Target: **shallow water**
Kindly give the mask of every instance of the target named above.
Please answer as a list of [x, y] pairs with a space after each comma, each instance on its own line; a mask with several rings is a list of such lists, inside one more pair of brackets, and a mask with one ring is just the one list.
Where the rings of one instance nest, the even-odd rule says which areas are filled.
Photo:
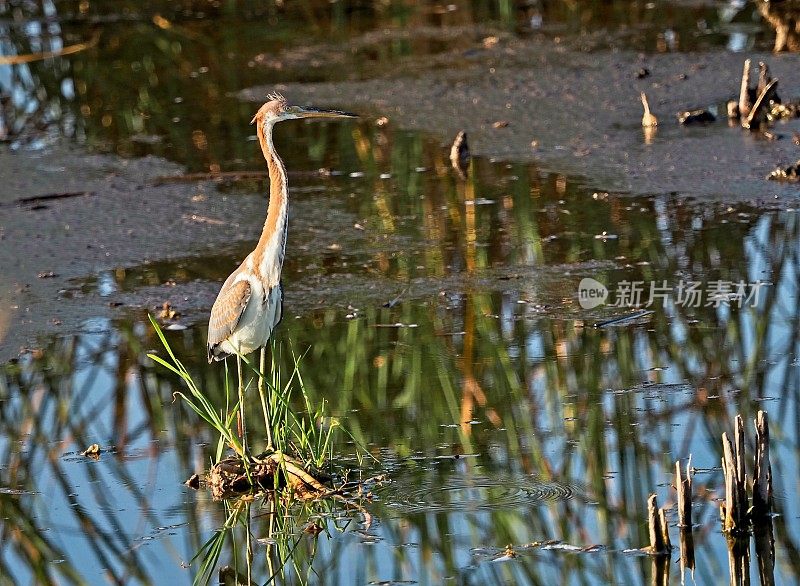
[[[771, 414], [775, 507], [775, 584], [800, 580], [795, 551], [800, 534], [794, 484], [798, 476], [798, 212], [790, 206], [767, 210], [674, 197], [640, 197], [587, 190], [583, 179], [512, 162], [476, 159], [464, 182], [450, 170], [446, 148], [427, 136], [362, 122], [339, 125], [285, 125], [277, 142], [295, 171], [333, 168], [331, 176], [308, 173], [291, 176], [293, 214], [313, 227], [291, 228], [285, 272], [286, 316], [276, 340], [285, 363], [290, 348], [305, 353], [301, 367], [306, 386], [378, 461], [356, 460], [352, 443], [343, 442], [334, 468], [389, 474], [362, 511], [331, 505], [272, 513], [265, 502], [252, 505], [253, 580], [261, 584], [277, 571], [277, 583], [649, 584], [657, 580], [651, 559], [624, 552], [647, 544], [646, 503], [650, 491], [670, 506], [673, 461], [692, 455], [695, 473], [695, 581], [717, 584], [727, 572], [728, 553], [719, 525], [721, 435], [739, 412], [749, 421], [760, 408]], [[176, 381], [144, 355], [159, 346], [142, 310], [129, 309], [112, 321], [87, 315], [81, 331], [59, 337], [0, 369], [0, 503], [2, 510], [0, 577], [10, 583], [189, 583], [200, 569], [188, 561], [227, 519], [222, 505], [180, 483], [207, 465], [213, 438], [187, 409], [171, 399]], [[489, 19], [498, 29], [525, 34], [525, 13], [494, 3], [458, 11], [459, 18], [401, 9], [376, 12], [328, 4], [311, 14], [276, 13], [269, 34], [259, 31], [256, 15], [235, 12], [217, 28], [199, 11], [121, 12], [101, 36], [103, 58], [86, 87], [91, 111], [79, 122], [66, 105], [57, 117], [63, 133], [125, 155], [158, 154], [183, 162], [193, 171], [261, 168], [247, 121], [253, 108], [227, 95], [270, 75], [237, 62], [252, 34], [272, 48], [301, 47], [290, 26], [321, 14], [315, 38], [321, 43], [408, 21], [465, 25]], [[97, 295], [129, 305], [144, 291], [212, 300], [219, 284], [248, 250], [239, 245], [212, 254], [107, 271], [80, 281], [64, 295]], [[626, 281], [671, 287], [648, 314], [630, 321], [628, 307], [580, 307], [577, 285], [585, 276], [605, 284], [616, 299]], [[205, 364], [204, 315], [188, 306], [169, 341], [213, 397], [220, 398], [222, 369]], [[449, 44], [379, 43], [381, 68], [453, 47]], [[129, 70], [149, 72], [133, 105], [98, 81]], [[708, 296], [716, 281], [765, 284], [755, 304]], [[246, 544], [241, 529], [226, 543], [221, 561], [244, 566]], [[266, 187], [257, 181], [233, 181], [220, 188], [229, 197], [253, 198]], [[680, 306], [677, 287], [682, 280], [699, 282], [704, 296], [698, 307]], [[127, 35], [144, 35], [157, 48], [150, 66]], [[208, 59], [227, 38], [237, 66]], [[96, 462], [78, 454], [93, 442], [107, 449]], [[89, 55], [76, 54], [67, 78], [90, 66]], [[65, 18], [63, 26], [85, 34], [84, 17]], [[173, 73], [176, 43], [191, 56]], [[192, 35], [223, 36], [202, 50]], [[302, 530], [310, 520], [326, 529], [316, 537]], [[556, 30], [577, 27], [568, 17], [554, 18]], [[180, 27], [152, 25], [155, 13]], [[670, 565], [670, 583], [681, 581], [678, 564]], [[335, 227], [315, 236], [314, 221]], [[587, 28], [598, 27], [590, 4]], [[657, 50], [655, 32], [644, 48]], [[322, 68], [333, 78], [344, 72]]]

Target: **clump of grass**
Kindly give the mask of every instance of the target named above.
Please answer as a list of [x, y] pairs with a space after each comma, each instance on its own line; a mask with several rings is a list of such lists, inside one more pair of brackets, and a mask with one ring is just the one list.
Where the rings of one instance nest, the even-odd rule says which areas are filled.
[[[166, 352], [166, 358], [151, 353], [147, 356], [178, 376], [184, 388], [173, 392], [219, 435], [207, 480], [213, 494], [224, 499], [225, 521], [190, 561], [199, 565], [194, 584], [206, 584], [211, 581], [227, 541], [232, 545], [234, 567], [220, 569], [220, 582], [224, 573], [235, 582], [250, 583], [253, 533], [250, 526], [252, 498], [230, 498], [246, 493], [264, 492], [268, 523], [268, 537], [274, 541], [266, 558], [270, 583], [290, 561], [297, 576], [303, 575], [301, 565], [295, 555], [300, 539], [296, 529], [300, 520], [327, 515], [336, 500], [345, 502], [349, 508], [362, 511], [368, 525], [369, 514], [349, 494], [361, 495], [358, 483], [346, 483], [334, 489], [324, 486], [317, 471], [333, 458], [334, 441], [338, 431], [344, 431], [337, 419], [325, 415], [325, 401], [315, 407], [306, 389], [300, 371], [301, 356], [291, 352], [290, 369], [282, 368], [281, 351], [278, 344], [272, 343], [270, 371], [260, 372], [247, 357], [238, 357], [247, 367], [235, 387], [225, 364], [224, 404], [216, 405], [194, 380], [190, 372], [175, 355], [158, 323], [150, 315], [150, 320]], [[255, 398], [255, 394], [246, 392], [257, 386], [263, 420], [261, 424], [267, 449], [261, 454], [250, 454], [250, 445], [238, 436], [236, 419], [241, 407], [236, 397]], [[243, 565], [238, 563], [236, 534], [242, 531], [245, 537], [245, 559]], [[247, 486], [244, 491], [220, 492], [219, 486]], [[226, 446], [235, 451], [235, 456], [225, 455]], [[298, 411], [292, 406], [302, 401], [302, 410]], [[310, 558], [307, 562], [307, 571], [312, 571]], [[223, 482], [211, 481], [222, 476]]]
[[[291, 353], [291, 369], [287, 376], [281, 366], [279, 347], [273, 342], [271, 351], [272, 359], [269, 372], [261, 373], [247, 357], [240, 357], [249, 371], [241, 375], [248, 381], [238, 380], [245, 392], [241, 395], [246, 399], [252, 387], [257, 386], [263, 418], [261, 429], [250, 432], [262, 431], [268, 439], [266, 453], [253, 455], [237, 433], [236, 416], [240, 408], [226, 365], [225, 378], [225, 405], [215, 405], [194, 380], [186, 367], [175, 355], [158, 323], [151, 315], [150, 320], [166, 352], [168, 360], [152, 353], [148, 357], [176, 374], [183, 384], [184, 390], [174, 391], [173, 396], [178, 397], [219, 435], [212, 465], [222, 461], [226, 445], [231, 448], [242, 461], [249, 481], [249, 468], [255, 462], [262, 462], [265, 455], [271, 455], [282, 467], [288, 462], [294, 463], [301, 462], [304, 468], [320, 468], [332, 457], [335, 432], [341, 429], [338, 420], [325, 416], [325, 401], [315, 408], [308, 394], [300, 372], [301, 357]], [[299, 392], [305, 411], [297, 412], [293, 407], [294, 395]], [[264, 385], [256, 385], [259, 379], [263, 380]]]
[[240, 456], [244, 458], [245, 454], [242, 443], [234, 431], [234, 422], [238, 407], [238, 403], [230, 405], [230, 391], [227, 371], [225, 378], [225, 388], [226, 404], [224, 409], [216, 408], [198, 386], [182, 362], [177, 358], [169, 345], [159, 324], [153, 317], [148, 316], [170, 360], [169, 362], [161, 357], [151, 353], [146, 354], [152, 360], [176, 374], [181, 380], [188, 392], [176, 391], [172, 395], [182, 398], [185, 402], [196, 414], [213, 428], [219, 435], [214, 463], [218, 462], [221, 458], [226, 444], [230, 447]]

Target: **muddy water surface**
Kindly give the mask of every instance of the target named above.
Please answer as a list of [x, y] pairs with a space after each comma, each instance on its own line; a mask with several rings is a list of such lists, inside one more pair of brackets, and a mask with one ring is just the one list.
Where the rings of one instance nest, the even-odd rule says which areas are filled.
[[[773, 425], [775, 584], [799, 580], [797, 561], [798, 393], [798, 210], [784, 201], [768, 209], [670, 196], [634, 195], [586, 188], [589, 178], [562, 174], [529, 164], [476, 158], [465, 180], [454, 173], [438, 138], [364, 120], [350, 125], [284, 125], [277, 139], [292, 174], [292, 221], [285, 272], [286, 316], [277, 336], [277, 361], [288, 364], [290, 351], [305, 352], [301, 368], [306, 387], [354, 436], [339, 445], [332, 472], [388, 473], [361, 510], [331, 505], [277, 510], [257, 500], [248, 509], [253, 581], [287, 583], [650, 584], [660, 577], [650, 559], [627, 551], [647, 544], [646, 500], [653, 491], [667, 507], [675, 502], [671, 473], [675, 460], [692, 456], [695, 472], [695, 582], [709, 585], [726, 579], [729, 554], [718, 524], [720, 433], [731, 429], [733, 414], [767, 410]], [[145, 318], [167, 298], [180, 313], [168, 339], [213, 399], [221, 400], [223, 371], [205, 363], [205, 314], [221, 282], [256, 240], [260, 216], [228, 245], [189, 257], [107, 267], [69, 282], [60, 295], [65, 299], [93, 299], [120, 306], [111, 316], [86, 315], [80, 330], [42, 339], [38, 348], [5, 365], [0, 376], [0, 500], [3, 536], [0, 577], [10, 583], [188, 583], [202, 571], [194, 556], [225, 522], [231, 511], [180, 483], [207, 465], [213, 438], [193, 414], [171, 399], [176, 380], [144, 356], [159, 345]], [[175, 76], [175, 46], [196, 48], [204, 33], [226, 35], [236, 56], [258, 57], [238, 46], [267, 17], [276, 23], [263, 46], [302, 50], [291, 23], [315, 21], [315, 14], [234, 13], [225, 27], [211, 27], [199, 9], [175, 13], [88, 13], [108, 26], [104, 56], [125, 51], [98, 71], [142, 73], [135, 106], [99, 87], [99, 74], [85, 87], [96, 95], [56, 118], [64, 135], [74, 128], [90, 144], [127, 156], [157, 153], [185, 164], [190, 171], [260, 169], [249, 126], [250, 106], [225, 93], [288, 75], [275, 65], [269, 70], [190, 58]], [[319, 42], [332, 42], [326, 30], [350, 39], [414, 17], [435, 26], [491, 22], [496, 34], [530, 34], [535, 14], [493, 3], [448, 17], [446, 12], [344, 12], [338, 3], [321, 11]], [[400, 39], [376, 45], [386, 52], [374, 60], [392, 65], [455, 46]], [[264, 182], [233, 180], [197, 190], [205, 198], [263, 198]], [[579, 304], [578, 283], [592, 277], [610, 290], [609, 302], [587, 310]], [[220, 560], [244, 570], [248, 541], [241, 526], [225, 542]], [[642, 283], [644, 306], [653, 282], [661, 296], [633, 320], [623, 296], [630, 283]], [[642, 50], [655, 50], [669, 10], [645, 27]], [[720, 287], [740, 283], [760, 293], [741, 302]], [[153, 41], [147, 52], [121, 38], [137, 31]], [[552, 19], [554, 30], [579, 31], [575, 16]], [[675, 563], [666, 566], [670, 584], [692, 579]], [[78, 455], [93, 442], [105, 449], [98, 462]], [[69, 6], [76, 33], [88, 31], [78, 6]], [[203, 100], [186, 88], [213, 74]], [[20, 114], [21, 142], [36, 140]], [[692, 282], [701, 297], [688, 299], [680, 285]], [[76, 54], [73, 74], [92, 63]], [[632, 6], [621, 2], [618, 17], [626, 22]], [[375, 457], [358, 459], [355, 443]], [[162, 55], [165, 67], [147, 64]], [[304, 531], [311, 522], [323, 532]]]

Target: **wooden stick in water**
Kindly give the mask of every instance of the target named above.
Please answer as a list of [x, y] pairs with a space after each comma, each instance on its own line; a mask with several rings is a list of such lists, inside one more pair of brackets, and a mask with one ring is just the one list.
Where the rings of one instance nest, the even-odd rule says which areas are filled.
[[722, 434], [723, 452], [722, 466], [725, 479], [725, 499], [723, 515], [723, 527], [724, 531], [729, 532], [745, 529], [744, 516], [742, 513], [743, 505], [740, 498], [741, 493], [739, 485], [737, 465], [733, 446], [726, 432]]
[[763, 411], [759, 411], [755, 420], [756, 440], [755, 470], [753, 484], [753, 519], [770, 515], [771, 510], [772, 498], [772, 480], [769, 444], [769, 427], [767, 414]]
[[678, 505], [679, 527], [691, 529], [692, 523], [692, 490], [691, 467], [691, 454], [686, 465], [686, 477], [683, 479], [680, 461], [676, 461], [676, 487], [678, 495]]
[[751, 65], [750, 59], [746, 59], [744, 63], [743, 72], [740, 89], [739, 102], [739, 113], [742, 118], [744, 118], [749, 114], [752, 105], [749, 94], [749, 88]]
[[650, 546], [645, 548], [647, 552], [656, 555], [669, 555], [671, 552], [671, 545], [669, 537], [664, 509], [658, 509], [657, 498], [655, 494], [651, 494], [648, 499], [648, 525], [650, 541]]

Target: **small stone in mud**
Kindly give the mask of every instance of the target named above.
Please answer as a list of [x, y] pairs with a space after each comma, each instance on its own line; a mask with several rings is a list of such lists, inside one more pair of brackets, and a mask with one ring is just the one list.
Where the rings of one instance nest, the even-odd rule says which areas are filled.
[[95, 460], [99, 460], [101, 451], [99, 445], [95, 443], [91, 445], [85, 450], [80, 454]]
[[186, 486], [195, 490], [199, 489], [200, 483], [200, 478], [198, 474], [192, 474], [184, 483]]
[[509, 122], [507, 121], [501, 120], [493, 123], [492, 127], [496, 129], [503, 128], [509, 126]]
[[716, 118], [709, 110], [701, 109], [681, 112], [677, 114], [680, 125], [684, 125], [715, 122]]

